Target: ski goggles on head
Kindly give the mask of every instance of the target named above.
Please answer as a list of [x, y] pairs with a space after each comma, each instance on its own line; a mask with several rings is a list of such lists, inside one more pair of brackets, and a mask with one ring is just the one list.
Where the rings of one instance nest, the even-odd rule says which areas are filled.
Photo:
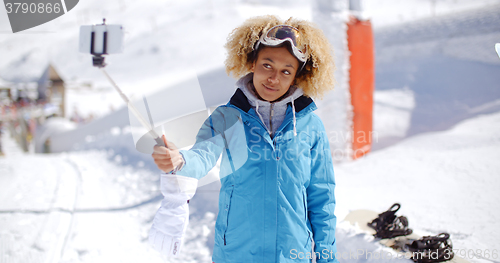
[[279, 25], [271, 28], [267, 33], [262, 35], [255, 47], [257, 51], [261, 43], [266, 46], [276, 46], [280, 45], [285, 42], [289, 42], [293, 52], [293, 54], [300, 62], [304, 63], [307, 61], [306, 52], [306, 48], [300, 49], [298, 48], [301, 43], [301, 37], [299, 32], [297, 28], [291, 26], [285, 25]]

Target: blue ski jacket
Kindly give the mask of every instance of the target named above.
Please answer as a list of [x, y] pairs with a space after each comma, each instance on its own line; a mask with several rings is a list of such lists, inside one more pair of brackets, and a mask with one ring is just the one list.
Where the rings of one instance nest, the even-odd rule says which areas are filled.
[[[312, 99], [305, 96], [300, 96], [287, 106], [284, 120], [272, 138], [241, 90], [237, 89], [234, 95], [226, 105], [218, 107], [204, 123], [198, 133], [194, 146], [189, 150], [181, 150], [185, 163], [177, 175], [200, 178], [206, 175], [215, 165], [221, 154], [219, 209], [215, 227], [215, 242], [212, 259], [216, 263], [225, 263], [310, 262], [313, 256], [318, 263], [339, 261], [335, 258], [336, 248], [335, 230], [336, 226], [334, 187], [335, 183], [331, 152], [323, 123], [314, 112], [316, 106]], [[316, 248], [311, 252], [313, 239]]]

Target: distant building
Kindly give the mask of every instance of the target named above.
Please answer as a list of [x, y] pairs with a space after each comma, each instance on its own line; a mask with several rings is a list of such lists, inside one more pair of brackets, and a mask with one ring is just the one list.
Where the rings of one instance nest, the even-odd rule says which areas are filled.
[[65, 117], [65, 86], [63, 80], [51, 64], [50, 63], [44, 72], [38, 82], [38, 101], [43, 102], [49, 103], [57, 107], [58, 111], [56, 115], [61, 117]]
[[[10, 83], [0, 78], [0, 125], [1, 127], [1, 122], [7, 120], [7, 108], [11, 103], [12, 101], [11, 88], [12, 83]], [[1, 154], [1, 150], [0, 148], [0, 152]]]
[[6, 81], [0, 78], [0, 107], [6, 105], [10, 104], [11, 100], [12, 102], [11, 89], [12, 83]]

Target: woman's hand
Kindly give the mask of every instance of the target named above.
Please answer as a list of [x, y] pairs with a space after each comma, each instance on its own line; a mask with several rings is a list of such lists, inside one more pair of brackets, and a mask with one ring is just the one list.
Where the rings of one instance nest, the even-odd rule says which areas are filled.
[[152, 155], [155, 163], [159, 169], [167, 173], [171, 172], [174, 168], [178, 166], [183, 162], [182, 157], [177, 148], [173, 143], [167, 141], [164, 135], [162, 135], [162, 138], [166, 147], [155, 145], [154, 148], [154, 152]]

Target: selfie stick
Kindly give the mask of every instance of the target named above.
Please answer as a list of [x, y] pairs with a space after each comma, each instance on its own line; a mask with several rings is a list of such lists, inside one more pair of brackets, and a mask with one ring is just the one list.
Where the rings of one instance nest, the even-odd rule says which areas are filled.
[[106, 77], [108, 79], [124, 101], [129, 107], [129, 108], [143, 126], [143, 127], [147, 129], [158, 145], [166, 147], [162, 139], [156, 132], [152, 126], [145, 120], [135, 106], [131, 103], [130, 102], [128, 98], [121, 90], [105, 70], [103, 67], [100, 67], [101, 70]]
[[[104, 69], [105, 65], [103, 55], [107, 54], [108, 32], [104, 30], [103, 34], [102, 44], [102, 53], [98, 53], [94, 51], [95, 39], [96, 39], [95, 32], [91, 32], [91, 39], [90, 52], [93, 57], [93, 66], [98, 67], [103, 73], [115, 89], [119, 94], [128, 107], [139, 121], [143, 127], [147, 129], [158, 145], [166, 147], [162, 139], [156, 132], [154, 129], [154, 123], [149, 124], [143, 117], [138, 110], [130, 101], [127, 97]], [[150, 120], [152, 120], [146, 100], [145, 99], [146, 106]], [[106, 26], [104, 18], [102, 26]]]

